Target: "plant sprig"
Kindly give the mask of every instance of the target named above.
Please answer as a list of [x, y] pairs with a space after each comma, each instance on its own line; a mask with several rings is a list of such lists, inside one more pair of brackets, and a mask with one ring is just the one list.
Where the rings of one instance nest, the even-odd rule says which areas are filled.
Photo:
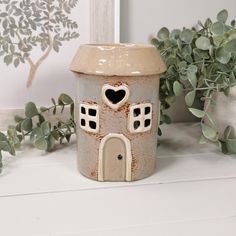
[[[170, 32], [165, 26], [157, 33], [157, 37], [152, 39], [152, 43], [158, 48], [167, 66], [167, 71], [161, 77], [160, 95], [161, 105], [161, 123], [171, 123], [171, 118], [164, 113], [172, 104], [176, 97], [183, 95], [185, 96], [185, 102], [189, 110], [192, 114], [200, 119], [202, 135], [199, 143], [203, 143], [210, 141], [218, 143], [224, 153], [236, 153], [236, 138], [232, 134], [232, 128], [226, 127], [224, 138], [220, 137], [215, 120], [211, 112], [216, 102], [214, 96], [218, 93], [224, 93], [227, 97], [230, 93], [230, 89], [236, 85], [236, 36], [235, 19], [231, 23], [227, 23], [228, 13], [225, 9], [217, 13], [217, 21], [213, 22], [209, 17], [203, 24], [200, 20], [196, 27], [179, 29], [175, 29]], [[200, 101], [203, 105], [201, 109], [195, 107], [196, 101]]]
[[[39, 110], [33, 102], [27, 103], [25, 107], [25, 117], [15, 116], [15, 120], [16, 124], [13, 126], [9, 126], [6, 134], [1, 132], [0, 133], [0, 172], [3, 166], [2, 161], [2, 153], [6, 152], [15, 157], [16, 152], [21, 146], [22, 142], [28, 138], [35, 148], [49, 152], [53, 150], [57, 142], [58, 143], [62, 143], [65, 141], [69, 143], [72, 135], [74, 135], [76, 131], [76, 127], [74, 119], [74, 102], [71, 97], [65, 94], [61, 94], [59, 97], [57, 102], [52, 98], [52, 106], [48, 107], [40, 107]], [[46, 120], [45, 114], [52, 112], [53, 116], [57, 114], [57, 112], [63, 113], [66, 106], [70, 108], [70, 115], [66, 121], [58, 120], [54, 124], [51, 122]]]

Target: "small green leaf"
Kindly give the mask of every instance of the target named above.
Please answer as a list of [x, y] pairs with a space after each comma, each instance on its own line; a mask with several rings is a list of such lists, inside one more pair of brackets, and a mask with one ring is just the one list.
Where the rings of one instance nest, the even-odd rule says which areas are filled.
[[183, 94], [184, 89], [182, 84], [177, 81], [175, 81], [173, 86], [173, 90], [176, 96], [179, 96]]
[[209, 38], [202, 36], [198, 38], [195, 43], [197, 48], [198, 48], [202, 50], [209, 50], [211, 45]]
[[32, 119], [30, 118], [25, 119], [22, 123], [21, 126], [24, 131], [29, 132], [32, 130], [33, 124]]
[[161, 28], [157, 34], [157, 36], [160, 41], [164, 41], [169, 38], [169, 31], [166, 27], [162, 27], [164, 28]]
[[175, 29], [171, 31], [170, 35], [170, 39], [172, 40], [176, 40], [179, 36], [181, 32], [180, 30], [176, 29]]
[[213, 116], [214, 115], [212, 115], [208, 112], [207, 111], [206, 115], [209, 122], [214, 126], [216, 126], [216, 122]]
[[227, 140], [228, 139], [232, 139], [233, 138], [232, 134], [233, 132], [233, 128], [231, 126], [227, 126], [224, 131], [224, 139]]
[[186, 104], [190, 107], [193, 105], [195, 99], [196, 93], [196, 91], [194, 90], [186, 94], [185, 99]]
[[11, 150], [9, 143], [6, 141], [0, 141], [0, 150], [2, 150], [6, 152], [10, 152]]
[[224, 142], [226, 142], [226, 146], [229, 154], [236, 154], [236, 139], [229, 139]]
[[226, 52], [232, 53], [236, 52], [236, 39], [234, 39], [226, 43], [224, 47]]
[[47, 121], [46, 121], [42, 123], [40, 127], [42, 131], [43, 134], [45, 135], [49, 135], [51, 130], [51, 124]]
[[199, 118], [203, 118], [205, 115], [205, 111], [193, 108], [188, 108], [191, 113], [195, 116]]
[[192, 31], [189, 29], [184, 29], [181, 33], [180, 35], [180, 39], [186, 43], [189, 44], [192, 42], [194, 34], [193, 31]]
[[40, 107], [40, 111], [43, 112], [49, 111], [48, 110], [48, 108], [46, 107]]
[[215, 46], [220, 46], [224, 39], [225, 38], [221, 35], [217, 36], [214, 36], [213, 38], [213, 42]]
[[4, 133], [0, 132], [0, 141], [7, 141], [7, 137]]
[[47, 144], [48, 146], [47, 142], [44, 137], [37, 139], [34, 141], [34, 145], [37, 149], [46, 151], [47, 149]]
[[231, 58], [231, 54], [229, 52], [225, 51], [226, 50], [222, 47], [218, 48], [217, 47], [216, 53], [216, 57], [217, 61], [218, 61], [223, 64], [227, 64], [230, 60]]
[[193, 71], [188, 71], [187, 73], [187, 77], [193, 88], [195, 89], [197, 84], [197, 78], [196, 73], [192, 72]]
[[69, 105], [74, 103], [72, 98], [66, 94], [62, 94], [59, 96], [58, 103], [61, 105], [65, 104], [63, 105]]
[[224, 9], [218, 13], [217, 16], [217, 20], [222, 23], [225, 23], [227, 21], [228, 17], [228, 11]]
[[54, 149], [55, 143], [55, 139], [52, 135], [48, 135], [50, 136], [47, 138], [47, 151], [52, 151], [53, 147]]
[[210, 140], [214, 142], [216, 142], [218, 139], [218, 134], [216, 130], [209, 126], [204, 124], [201, 124], [202, 128], [202, 132], [205, 137]]
[[33, 102], [30, 102], [26, 104], [25, 109], [25, 113], [26, 117], [31, 118], [39, 114], [36, 106]]
[[211, 28], [211, 32], [216, 35], [223, 35], [224, 33], [224, 27], [223, 23], [219, 22], [215, 22], [217, 23], [212, 24]]
[[7, 55], [4, 57], [4, 61], [6, 65], [10, 65], [12, 63], [13, 57], [12, 55]]

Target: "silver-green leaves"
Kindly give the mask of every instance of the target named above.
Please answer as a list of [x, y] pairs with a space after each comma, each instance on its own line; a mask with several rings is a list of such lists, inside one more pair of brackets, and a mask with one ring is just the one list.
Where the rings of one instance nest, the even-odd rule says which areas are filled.
[[[163, 28], [158, 32], [158, 37], [152, 40], [155, 46], [159, 49], [161, 54], [167, 65], [167, 71], [161, 78], [160, 94], [161, 106], [161, 117], [165, 116], [165, 110], [171, 106], [176, 96], [184, 96], [186, 105], [191, 113], [198, 118], [201, 124], [202, 133], [200, 143], [204, 143], [208, 140], [222, 145], [222, 150], [229, 150], [233, 152], [233, 145], [236, 144], [234, 140], [230, 139], [226, 142], [219, 138], [217, 127], [214, 117], [211, 111], [215, 104], [214, 94], [220, 92], [228, 95], [231, 87], [235, 86], [236, 82], [236, 24], [234, 20], [229, 24], [227, 23], [228, 13], [225, 9], [217, 13], [217, 21], [213, 21], [208, 17], [205, 22], [198, 21], [198, 27], [175, 29], [170, 32], [167, 28]], [[194, 106], [200, 103], [200, 108]], [[164, 118], [160, 122], [165, 122]]]
[[202, 50], [209, 50], [211, 45], [210, 39], [204, 36], [202, 36], [198, 38], [195, 43], [196, 43], [196, 47]]
[[[30, 137], [30, 140], [35, 147], [40, 150], [48, 151], [52, 151], [54, 149], [56, 142], [61, 143], [65, 141], [69, 142], [72, 135], [75, 134], [74, 107], [74, 103], [72, 98], [66, 94], [61, 94], [58, 99], [58, 103], [52, 98], [53, 105], [50, 107], [41, 107], [39, 110], [33, 102], [28, 102], [25, 107], [25, 117], [15, 116], [16, 126], [10, 126], [6, 134], [0, 132], [0, 173], [2, 166], [2, 153], [7, 152], [11, 154], [11, 155], [15, 155], [16, 150], [21, 146], [21, 142], [27, 137]], [[70, 115], [69, 119], [65, 121], [58, 121], [54, 123], [47, 121], [44, 115], [45, 112], [50, 113], [57, 114], [57, 110], [63, 112], [65, 107], [68, 107]]]

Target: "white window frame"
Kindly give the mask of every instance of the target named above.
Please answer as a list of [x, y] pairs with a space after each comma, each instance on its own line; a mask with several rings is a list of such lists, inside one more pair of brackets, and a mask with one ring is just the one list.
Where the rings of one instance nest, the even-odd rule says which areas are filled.
[[[99, 106], [95, 104], [92, 104], [80, 103], [79, 108], [79, 122], [80, 128], [88, 132], [94, 133], [98, 133], [99, 131]], [[89, 115], [89, 109], [93, 109], [96, 110], [96, 116], [93, 116]], [[89, 126], [89, 122], [92, 121], [96, 123], [96, 129], [93, 129]], [[85, 126], [82, 126], [81, 124], [81, 120], [84, 119], [85, 121]], [[85, 110], [85, 114], [84, 114], [81, 112], [82, 106]]]
[[[129, 117], [128, 128], [129, 132], [134, 133], [139, 133], [149, 131], [152, 127], [152, 104], [150, 103], [144, 103], [140, 104], [132, 105], [130, 106]], [[139, 110], [140, 108], [140, 113], [138, 116], [134, 116], [134, 110], [138, 108]], [[140, 122], [140, 126], [136, 129], [134, 127], [134, 123], [135, 121], [139, 121]], [[145, 126], [145, 120], [148, 120], [146, 119], [150, 119], [150, 125], [146, 127]], [[145, 115], [145, 108], [146, 108], [148, 107], [150, 108], [150, 112], [149, 113]]]

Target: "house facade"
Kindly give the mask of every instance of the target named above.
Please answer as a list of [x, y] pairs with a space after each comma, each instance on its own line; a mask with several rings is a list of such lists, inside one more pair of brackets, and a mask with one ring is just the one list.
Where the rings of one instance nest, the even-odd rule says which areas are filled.
[[159, 105], [159, 74], [155, 73], [148, 75], [139, 74], [138, 76], [124, 75], [113, 75], [86, 74], [74, 69], [78, 78], [77, 88], [76, 109], [78, 153], [78, 167], [81, 173], [87, 177], [95, 180], [104, 181], [132, 181], [144, 178], [152, 174], [155, 168], [156, 158]]

